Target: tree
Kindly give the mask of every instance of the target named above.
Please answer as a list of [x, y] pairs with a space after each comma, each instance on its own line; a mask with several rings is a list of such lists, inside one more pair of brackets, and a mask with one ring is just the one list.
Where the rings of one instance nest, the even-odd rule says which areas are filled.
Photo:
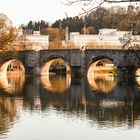
[[55, 28], [49, 27], [48, 28], [44, 28], [42, 31], [42, 34], [45, 35], [49, 35], [49, 41], [52, 42], [56, 39], [56, 38], [60, 40], [64, 40], [64, 36], [65, 32], [64, 29]]
[[85, 28], [82, 28], [82, 29], [81, 33], [84, 34], [84, 33], [87, 34], [95, 34], [96, 33], [96, 29], [95, 31], [94, 27], [89, 26]]
[[22, 23], [21, 27], [24, 31], [24, 32], [28, 34], [32, 34], [34, 30], [35, 31], [40, 31], [41, 34], [43, 34], [45, 28], [49, 27], [49, 23], [43, 20], [39, 21], [28, 21], [30, 22], [26, 25], [23, 25]]
[[2, 51], [9, 50], [13, 50], [13, 48], [11, 44], [15, 39], [17, 35], [17, 31], [16, 28], [13, 27], [11, 22], [6, 15], [2, 14], [0, 14], [0, 50]]

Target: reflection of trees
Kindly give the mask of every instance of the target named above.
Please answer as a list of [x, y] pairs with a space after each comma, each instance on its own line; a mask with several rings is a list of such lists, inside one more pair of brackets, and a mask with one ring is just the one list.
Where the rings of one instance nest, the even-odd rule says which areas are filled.
[[90, 122], [91, 125], [96, 123], [100, 126], [109, 126], [113, 127], [122, 126], [125, 124], [126, 124], [131, 127], [134, 127], [136, 124], [136, 119], [137, 121], [140, 115], [140, 103], [136, 101], [138, 100], [133, 100], [125, 98], [122, 100], [117, 99], [117, 101], [115, 98], [109, 99], [105, 97], [101, 97], [97, 95], [97, 96], [91, 99], [84, 100], [85, 101], [84, 103], [82, 98], [84, 97], [79, 97], [75, 95], [77, 97], [71, 97], [71, 95], [61, 96], [62, 97], [59, 96], [47, 94], [48, 95], [43, 95], [43, 97], [41, 97], [41, 101], [43, 110], [46, 108], [50, 107], [54, 107], [56, 110], [61, 111], [61, 113], [67, 114], [67, 117], [76, 116], [82, 119], [82, 118], [86, 117]]
[[119, 126], [123, 126], [125, 124], [129, 124], [127, 125], [133, 126], [135, 122], [135, 120], [137, 120], [140, 114], [139, 113], [140, 108], [138, 103], [137, 108], [138, 110], [134, 110], [134, 106], [135, 105], [131, 106], [131, 100], [125, 99], [123, 100], [111, 99], [99, 97], [98, 97], [93, 100], [89, 102], [88, 101], [87, 108], [87, 115], [90, 119], [98, 122], [99, 126], [112, 126], [114, 127]]
[[136, 125], [136, 121], [140, 116], [140, 95], [137, 90], [138, 89], [134, 86], [119, 86], [119, 85], [109, 94], [97, 94], [99, 93], [92, 91], [88, 86], [82, 86], [86, 88], [85, 89], [84, 93], [81, 83], [82, 85], [83, 82], [79, 80], [79, 81], [73, 83], [67, 91], [65, 91], [65, 94], [52, 94], [52, 92], [47, 90], [43, 87], [37, 86], [40, 82], [36, 79], [31, 79], [26, 81], [31, 84], [27, 84], [24, 90], [23, 101], [23, 103], [24, 109], [28, 109], [33, 111], [36, 110], [42, 110], [46, 112], [49, 108], [53, 107], [53, 109], [57, 110], [57, 111], [67, 115], [67, 117], [76, 117], [74, 116], [81, 118], [86, 117], [87, 120], [90, 120], [90, 124], [99, 124], [99, 126], [106, 126], [115, 127], [125, 125], [127, 124], [128, 126], [133, 127]]
[[[20, 107], [19, 102], [20, 104], [23, 102], [22, 107], [23, 105], [23, 109], [34, 111], [38, 110], [42, 110], [43, 112], [41, 113], [46, 113], [46, 111], [49, 111], [51, 107], [52, 108], [56, 110], [61, 113], [65, 115], [69, 118], [73, 117], [77, 117], [81, 119], [85, 118], [92, 125], [96, 124], [100, 126], [118, 127], [119, 126], [126, 125], [126, 124], [131, 127], [133, 127], [139, 123], [135, 121], [139, 120], [140, 114], [140, 93], [139, 95], [137, 88], [133, 85], [134, 86], [127, 85], [129, 86], [117, 85], [117, 87], [109, 94], [97, 94], [97, 92], [92, 91], [88, 86], [88, 84], [82, 80], [73, 81], [69, 89], [65, 91], [65, 94], [52, 94], [52, 92], [47, 90], [40, 86], [41, 85], [40, 80], [38, 77], [30, 77], [25, 81], [27, 82], [25, 85], [23, 96], [23, 100], [20, 99], [18, 103], [16, 99], [16, 98], [1, 97], [0, 104], [1, 110], [2, 110], [1, 114], [1, 118], [6, 116], [2, 116], [2, 114], [5, 114], [11, 116], [11, 121], [14, 121], [14, 115], [16, 115], [16, 111], [17, 107]], [[83, 86], [85, 90], [83, 92]], [[3, 130], [4, 128], [6, 126], [3, 126]], [[1, 119], [2, 120], [5, 118]]]
[[64, 94], [59, 95], [59, 96], [55, 94], [52, 94], [43, 90], [40, 97], [42, 106], [43, 111], [44, 110], [49, 107], [53, 106], [56, 110], [61, 111], [64, 113], [68, 114], [68, 118], [70, 116], [76, 115], [81, 118], [85, 117], [85, 114], [87, 119], [91, 120], [90, 123], [95, 123], [96, 120], [101, 127], [103, 125], [108, 126], [115, 126], [113, 127], [120, 126], [126, 124], [128, 124], [128, 126], [132, 127], [136, 124], [135, 120], [139, 120], [138, 119], [140, 115], [140, 104], [139, 99], [140, 101], [140, 95], [135, 87], [121, 87], [117, 86], [114, 91], [111, 92], [111, 94], [97, 94], [89, 89], [86, 89], [87, 93], [86, 94], [82, 94], [81, 84], [80, 86], [79, 84], [75, 86], [72, 85], [69, 90], [69, 91]]
[[17, 110], [16, 110], [17, 108], [16, 103], [14, 98], [10, 98], [2, 96], [0, 96], [0, 134], [2, 134], [6, 132], [10, 129], [14, 122], [18, 117], [17, 116]]
[[28, 110], [37, 110], [35, 109], [39, 110], [40, 108], [40, 78], [38, 77], [31, 76], [30, 78], [29, 76], [25, 82], [25, 86], [23, 90], [24, 90], [23, 95], [23, 109]]

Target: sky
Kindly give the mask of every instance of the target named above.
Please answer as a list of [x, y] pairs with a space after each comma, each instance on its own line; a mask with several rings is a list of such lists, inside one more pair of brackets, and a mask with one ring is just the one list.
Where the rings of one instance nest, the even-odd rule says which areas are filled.
[[26, 24], [30, 21], [38, 21], [43, 20], [50, 23], [51, 24], [55, 22], [56, 20], [66, 18], [68, 15], [68, 17], [72, 17], [77, 15], [81, 12], [82, 5], [76, 4], [69, 6], [62, 4], [63, 3], [61, 2], [66, 3], [66, 0], [1, 0], [0, 3], [0, 13], [2, 13], [8, 16], [8, 18], [12, 21], [13, 25], [14, 26], [18, 27], [19, 26], [22, 24]]
[[3, 13], [8, 16], [8, 18], [12, 21], [13, 25], [17, 26], [23, 24], [21, 23], [25, 24], [29, 22], [31, 20], [33, 21], [44, 20], [50, 23], [52, 23], [56, 21], [57, 19], [61, 19], [66, 18], [66, 14], [65, 14], [66, 12], [68, 16], [72, 16], [76, 15], [78, 7], [74, 7], [75, 10], [69, 6], [63, 4], [61, 3], [65, 1], [63, 0], [1, 0], [0, 3], [0, 13]]

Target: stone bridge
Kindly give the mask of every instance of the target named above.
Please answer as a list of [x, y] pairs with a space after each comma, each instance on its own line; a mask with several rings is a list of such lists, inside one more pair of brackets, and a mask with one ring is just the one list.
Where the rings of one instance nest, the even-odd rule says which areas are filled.
[[82, 51], [78, 49], [58, 49], [56, 50], [42, 50], [37, 52], [35, 51], [30, 50], [26, 51], [10, 52], [5, 52], [4, 54], [0, 54], [0, 62], [1, 66], [7, 61], [15, 59], [21, 62], [25, 69], [27, 75], [28, 74], [40, 74], [40, 71], [44, 64], [50, 60], [56, 59], [57, 58], [61, 58], [66, 61], [66, 62], [70, 67], [72, 75], [73, 74], [86, 74], [88, 69], [92, 63], [98, 60], [103, 59], [107, 59], [111, 60], [114, 65], [118, 68], [118, 74], [119, 76], [132, 75], [135, 73], [136, 68], [140, 66], [140, 50], [113, 50], [105, 49], [100, 50], [96, 49], [89, 49]]

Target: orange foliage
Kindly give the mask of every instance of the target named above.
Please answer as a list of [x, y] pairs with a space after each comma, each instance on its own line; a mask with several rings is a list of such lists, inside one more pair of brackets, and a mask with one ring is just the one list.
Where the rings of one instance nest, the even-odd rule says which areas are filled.
[[57, 38], [56, 37], [52, 43], [51, 41], [48, 48], [51, 49], [62, 49], [62, 41], [59, 39]]
[[43, 29], [42, 33], [45, 34], [49, 35], [49, 40], [50, 42], [55, 41], [56, 38], [60, 40], [64, 38], [64, 31], [62, 29], [56, 28], [52, 28], [51, 27]]
[[84, 33], [87, 34], [95, 34], [96, 32], [95, 28], [93, 27], [89, 27], [91, 26], [84, 28], [83, 27], [81, 31], [83, 35]]

